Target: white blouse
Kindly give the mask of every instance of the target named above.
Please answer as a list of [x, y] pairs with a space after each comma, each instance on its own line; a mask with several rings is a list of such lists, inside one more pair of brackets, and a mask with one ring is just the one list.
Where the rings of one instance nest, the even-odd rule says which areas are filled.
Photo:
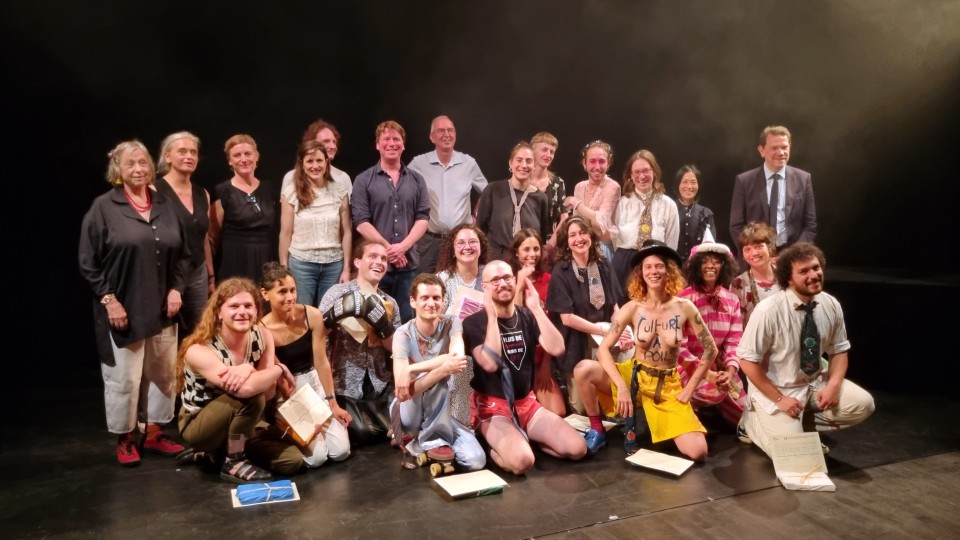
[[349, 196], [349, 188], [341, 182], [328, 182], [323, 188], [315, 190], [316, 196], [310, 206], [301, 210], [299, 201], [292, 184], [283, 189], [282, 194], [283, 199], [292, 205], [294, 214], [293, 232], [289, 251], [290, 255], [301, 261], [326, 264], [343, 260], [344, 256], [341, 243], [342, 237], [340, 226], [340, 210], [343, 199]]
[[[614, 216], [614, 225], [610, 227], [611, 240], [615, 249], [623, 248], [636, 249], [639, 230], [640, 219], [644, 206], [636, 192], [623, 196], [619, 199]], [[677, 249], [679, 238], [679, 217], [676, 203], [668, 195], [660, 194], [651, 201], [652, 238], [664, 242], [673, 249]]]

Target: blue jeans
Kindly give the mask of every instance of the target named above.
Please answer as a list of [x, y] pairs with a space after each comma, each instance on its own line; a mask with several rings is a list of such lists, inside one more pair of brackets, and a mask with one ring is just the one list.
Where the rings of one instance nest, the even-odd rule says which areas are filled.
[[296, 282], [297, 294], [297, 302], [317, 307], [323, 296], [329, 288], [338, 283], [343, 270], [344, 260], [331, 263], [320, 263], [306, 262], [291, 256], [288, 259], [288, 267], [293, 275]]
[[410, 292], [410, 287], [413, 280], [418, 273], [417, 269], [400, 271], [394, 270], [387, 273], [380, 282], [379, 288], [390, 296], [397, 302], [402, 322], [403, 324], [413, 318], [413, 312], [409, 302]]

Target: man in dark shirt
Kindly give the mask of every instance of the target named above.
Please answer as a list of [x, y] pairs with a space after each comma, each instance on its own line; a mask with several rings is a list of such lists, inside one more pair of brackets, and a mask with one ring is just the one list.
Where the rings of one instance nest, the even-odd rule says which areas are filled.
[[563, 339], [541, 307], [538, 293], [528, 279], [524, 307], [514, 305], [515, 278], [510, 266], [502, 261], [492, 261], [483, 269], [484, 309], [467, 317], [463, 322], [465, 348], [473, 357], [479, 369], [474, 369], [471, 402], [471, 422], [491, 447], [491, 458], [504, 470], [521, 475], [533, 466], [535, 458], [529, 441], [536, 442], [544, 452], [555, 457], [577, 460], [587, 453], [586, 443], [579, 433], [556, 414], [540, 406], [533, 391], [535, 371], [535, 349], [538, 342], [549, 355], [560, 356], [564, 353]]
[[380, 283], [380, 288], [398, 301], [401, 319], [404, 323], [413, 317], [409, 302], [409, 287], [419, 268], [419, 259], [416, 245], [427, 229], [430, 208], [427, 188], [423, 177], [406, 167], [400, 160], [405, 146], [405, 130], [396, 121], [385, 121], [378, 125], [376, 132], [376, 147], [380, 155], [380, 162], [358, 175], [355, 180], [351, 200], [353, 222], [358, 232], [367, 240], [386, 243], [389, 247], [388, 253], [389, 270]]

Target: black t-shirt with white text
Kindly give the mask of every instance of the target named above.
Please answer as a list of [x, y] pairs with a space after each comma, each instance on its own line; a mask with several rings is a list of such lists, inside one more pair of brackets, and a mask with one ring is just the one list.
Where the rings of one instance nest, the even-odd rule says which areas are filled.
[[[501, 340], [501, 356], [503, 369], [509, 369], [512, 374], [515, 398], [519, 399], [530, 393], [534, 387], [535, 367], [535, 350], [541, 333], [534, 315], [525, 307], [516, 307], [514, 317], [497, 319], [500, 326]], [[482, 346], [486, 337], [487, 315], [485, 311], [480, 311], [467, 317], [463, 322], [463, 335], [467, 354], [473, 354], [476, 347]], [[471, 386], [475, 390], [484, 394], [505, 399], [500, 371], [488, 372], [475, 365]]]

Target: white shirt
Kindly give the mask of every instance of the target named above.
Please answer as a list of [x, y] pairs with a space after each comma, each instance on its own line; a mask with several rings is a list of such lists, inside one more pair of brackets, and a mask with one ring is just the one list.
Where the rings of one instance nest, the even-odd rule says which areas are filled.
[[293, 208], [293, 228], [291, 241], [288, 252], [290, 256], [302, 261], [327, 264], [344, 259], [340, 226], [340, 212], [342, 201], [349, 195], [346, 185], [336, 182], [327, 182], [324, 188], [314, 190], [316, 196], [309, 207], [301, 209], [292, 183], [281, 191], [281, 200], [290, 203]]
[[[635, 190], [631, 195], [622, 196], [618, 202], [614, 217], [614, 226], [610, 227], [611, 241], [615, 249], [623, 248], [636, 249], [641, 215], [644, 210], [644, 206]], [[651, 203], [652, 238], [663, 242], [673, 249], [677, 249], [679, 238], [679, 216], [676, 204], [668, 195], [662, 194], [653, 199]]]
[[[737, 355], [741, 360], [761, 364], [766, 371], [766, 375], [782, 393], [806, 404], [810, 386], [818, 381], [821, 371], [809, 376], [800, 369], [800, 340], [805, 311], [796, 309], [802, 302], [789, 287], [761, 301], [756, 307], [750, 317], [738, 346]], [[812, 299], [818, 303], [813, 312], [819, 335], [821, 351], [833, 355], [850, 350], [841, 306], [835, 298], [826, 293], [820, 293]], [[751, 383], [748, 389], [748, 394], [762, 410], [772, 415], [780, 409]]]
[[408, 168], [418, 173], [424, 178], [429, 196], [430, 210], [428, 230], [435, 234], [446, 234], [459, 225], [465, 223], [473, 223], [473, 217], [470, 196], [471, 188], [481, 193], [488, 183], [474, 158], [461, 152], [454, 151], [448, 164], [444, 166], [440, 161], [436, 150], [413, 157]]

